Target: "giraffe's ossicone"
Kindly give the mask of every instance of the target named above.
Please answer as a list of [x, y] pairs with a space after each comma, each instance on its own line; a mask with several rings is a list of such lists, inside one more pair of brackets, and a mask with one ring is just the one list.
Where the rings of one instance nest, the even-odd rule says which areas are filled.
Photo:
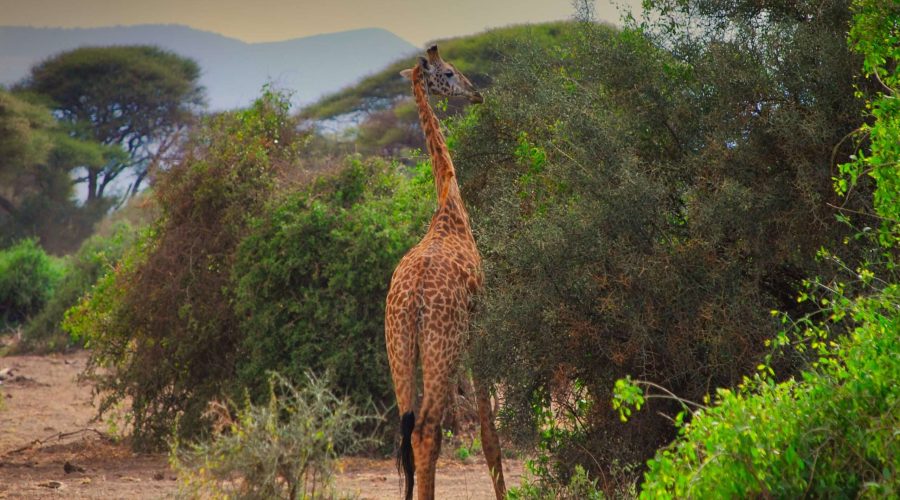
[[[466, 340], [474, 297], [482, 288], [481, 260], [457, 183], [454, 167], [438, 122], [428, 101], [428, 95], [467, 97], [472, 103], [480, 103], [484, 99], [465, 76], [440, 57], [437, 46], [432, 46], [414, 67], [400, 73], [412, 81], [413, 91], [434, 174], [438, 205], [426, 235], [402, 259], [394, 272], [386, 302], [385, 331], [388, 356], [401, 418], [401, 443], [398, 460], [406, 476], [406, 498], [411, 500], [415, 473], [419, 476], [418, 495], [419, 500], [433, 499], [435, 467], [441, 444], [441, 422], [448, 404]], [[497, 498], [505, 497], [500, 451], [488, 388], [476, 379], [475, 384], [481, 428], [482, 444]], [[421, 402], [416, 401], [416, 374], [419, 361], [422, 367], [423, 391]]]

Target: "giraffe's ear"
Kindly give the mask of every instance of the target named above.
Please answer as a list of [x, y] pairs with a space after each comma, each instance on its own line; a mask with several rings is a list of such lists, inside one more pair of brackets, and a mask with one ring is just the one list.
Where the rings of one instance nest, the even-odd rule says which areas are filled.
[[405, 69], [400, 72], [401, 76], [407, 79], [412, 80], [412, 76], [413, 70], [411, 69]]

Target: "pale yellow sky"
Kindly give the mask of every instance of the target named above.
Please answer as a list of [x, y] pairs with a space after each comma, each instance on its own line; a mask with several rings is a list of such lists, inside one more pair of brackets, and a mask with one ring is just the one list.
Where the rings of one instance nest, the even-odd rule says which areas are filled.
[[[360, 28], [377, 27], [384, 28], [419, 46], [432, 39], [473, 33], [489, 28], [519, 23], [544, 21], [570, 18], [574, 11], [571, 0], [448, 0], [438, 1], [416, 0], [0, 0], [0, 26], [73, 27], [95, 27], [117, 25], [172, 23], [182, 24], [250, 42], [276, 41], [298, 37]], [[620, 14], [609, 0], [596, 0], [596, 18], [618, 23]], [[613, 0], [618, 4], [639, 8], [640, 0]]]

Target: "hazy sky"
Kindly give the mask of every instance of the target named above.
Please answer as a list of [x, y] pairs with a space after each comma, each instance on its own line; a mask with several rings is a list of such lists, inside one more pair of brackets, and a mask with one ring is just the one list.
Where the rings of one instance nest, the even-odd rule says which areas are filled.
[[[517, 23], [545, 21], [570, 18], [574, 11], [571, 0], [445, 0], [439, 1], [417, 0], [0, 0], [0, 26], [73, 27], [91, 27], [138, 24], [177, 23], [251, 42], [274, 41], [323, 33], [370, 27], [384, 28], [419, 46], [432, 39], [473, 33], [488, 28]], [[619, 14], [609, 0], [596, 0], [597, 19], [618, 22]], [[624, 5], [638, 6], [641, 0], [614, 0]]]

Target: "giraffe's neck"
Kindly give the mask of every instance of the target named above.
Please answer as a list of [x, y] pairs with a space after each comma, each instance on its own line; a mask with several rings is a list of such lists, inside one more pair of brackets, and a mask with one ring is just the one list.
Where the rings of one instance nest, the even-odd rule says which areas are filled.
[[429, 103], [425, 88], [425, 83], [420, 67], [416, 66], [413, 70], [412, 78], [414, 95], [418, 110], [421, 127], [425, 135], [426, 143], [432, 162], [432, 166], [437, 194], [439, 207], [445, 207], [448, 201], [457, 201], [456, 206], [463, 207], [455, 174], [455, 170], [442, 132], [438, 121]]

